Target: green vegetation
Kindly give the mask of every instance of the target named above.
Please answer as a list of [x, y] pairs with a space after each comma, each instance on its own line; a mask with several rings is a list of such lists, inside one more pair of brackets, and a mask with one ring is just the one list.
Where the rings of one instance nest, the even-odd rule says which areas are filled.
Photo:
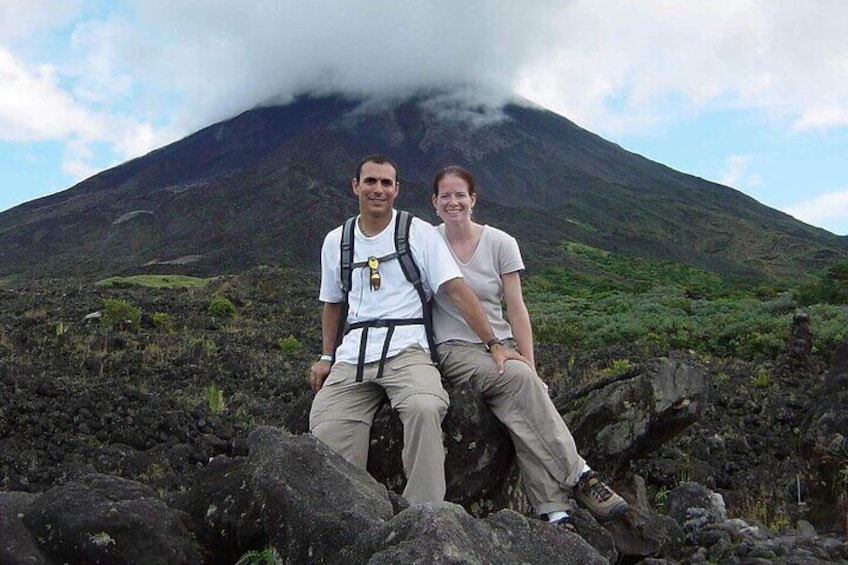
[[[673, 349], [692, 349], [702, 354], [750, 359], [775, 357], [784, 348], [793, 316], [802, 308], [810, 314], [813, 331], [819, 348], [831, 347], [842, 341], [848, 322], [848, 310], [840, 303], [809, 304], [802, 301], [803, 291], [793, 291], [788, 284], [780, 288], [758, 282], [731, 283], [712, 274], [679, 264], [626, 257], [576, 244], [569, 244], [564, 247], [581, 270], [549, 269], [540, 274], [526, 277], [524, 284], [526, 299], [534, 326], [535, 337], [539, 342], [558, 343], [581, 349], [591, 349], [619, 343], [645, 343]], [[846, 288], [834, 274], [844, 272], [836, 267], [823, 276], [819, 284], [824, 288]], [[844, 295], [835, 292], [827, 295], [835, 299]]]
[[211, 339], [205, 336], [194, 338], [189, 341], [188, 346], [198, 356], [210, 357], [214, 356], [218, 349], [217, 344]]
[[612, 361], [610, 365], [602, 370], [601, 373], [605, 375], [618, 375], [623, 373], [634, 367], [630, 360], [626, 359], [617, 359]]
[[206, 390], [207, 402], [210, 413], [216, 415], [223, 413], [225, 409], [225, 404], [223, 391], [215, 383], [211, 383]]
[[818, 304], [822, 303], [827, 304], [844, 304], [848, 303], [848, 264], [838, 264], [828, 269], [826, 274], [816, 282], [804, 285], [797, 292], [799, 302], [804, 305]]
[[771, 375], [768, 369], [764, 367], [760, 367], [756, 372], [752, 378], [752, 383], [754, 387], [761, 388], [767, 388], [771, 383]]
[[734, 516], [750, 522], [761, 524], [770, 530], [776, 532], [790, 525], [788, 509], [785, 501], [778, 490], [774, 489], [774, 485], [760, 484], [759, 488], [751, 489], [749, 494], [745, 495], [740, 502]]
[[68, 330], [68, 326], [61, 320], [56, 323], [55, 328], [55, 332], [56, 336], [61, 337], [66, 335]]
[[300, 341], [292, 335], [279, 339], [279, 346], [284, 358], [289, 358], [300, 353], [303, 347]]
[[141, 319], [141, 309], [131, 304], [126, 300], [120, 299], [106, 298], [103, 303], [103, 307], [101, 313], [101, 322], [104, 327], [112, 329], [118, 328], [122, 328], [128, 325], [138, 327]]
[[168, 332], [173, 329], [173, 324], [170, 315], [166, 313], [162, 312], [155, 312], [152, 317], [153, 322], [155, 326], [163, 331]]
[[205, 286], [214, 279], [208, 278], [200, 278], [182, 275], [175, 275], [138, 275], [125, 277], [117, 276], [108, 278], [97, 282], [96, 286], [105, 288], [114, 287], [140, 286], [154, 288], [201, 288]]
[[227, 319], [233, 317], [236, 313], [236, 307], [232, 301], [226, 297], [222, 296], [215, 296], [211, 301], [208, 307], [208, 313], [215, 319]]
[[275, 565], [282, 562], [274, 548], [269, 547], [261, 551], [253, 550], [249, 551], [242, 555], [236, 563], [236, 565]]

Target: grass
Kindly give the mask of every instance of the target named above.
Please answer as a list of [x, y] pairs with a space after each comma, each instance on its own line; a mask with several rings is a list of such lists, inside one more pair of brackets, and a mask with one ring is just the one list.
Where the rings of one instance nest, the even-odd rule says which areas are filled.
[[201, 278], [182, 275], [171, 275], [137, 275], [124, 277], [118, 276], [106, 278], [95, 283], [97, 287], [105, 288], [116, 287], [139, 286], [151, 288], [200, 288], [204, 287], [216, 278]]

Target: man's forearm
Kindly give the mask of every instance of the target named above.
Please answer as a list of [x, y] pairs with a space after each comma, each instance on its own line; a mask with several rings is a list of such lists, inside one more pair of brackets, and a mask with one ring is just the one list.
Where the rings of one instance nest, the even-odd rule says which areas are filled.
[[495, 338], [496, 336], [477, 297], [467, 284], [461, 279], [454, 279], [444, 283], [446, 292], [452, 301], [459, 310], [468, 325], [477, 335], [480, 339], [482, 343], [486, 343]]
[[324, 303], [322, 315], [322, 355], [334, 355], [339, 329], [341, 327], [342, 303]]

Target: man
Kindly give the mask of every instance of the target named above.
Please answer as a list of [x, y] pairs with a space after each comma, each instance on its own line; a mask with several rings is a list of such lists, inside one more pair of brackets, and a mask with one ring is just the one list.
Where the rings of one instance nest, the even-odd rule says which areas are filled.
[[[398, 413], [404, 427], [403, 465], [407, 480], [403, 496], [412, 503], [443, 500], [445, 494], [444, 453], [441, 424], [450, 403], [437, 368], [432, 361], [424, 325], [402, 320], [423, 320], [425, 313], [422, 301], [395, 256], [395, 218], [398, 212], [392, 208], [400, 187], [397, 166], [385, 156], [372, 155], [361, 161], [351, 185], [360, 209], [353, 237], [354, 262], [347, 294], [342, 284], [341, 263], [342, 226], [327, 234], [322, 249], [322, 275], [319, 299], [323, 302], [321, 358], [311, 368], [310, 383], [316, 394], [310, 414], [310, 433], [355, 465], [363, 469], [367, 466], [370, 425], [385, 396]], [[444, 241], [433, 226], [414, 218], [409, 232], [409, 246], [428, 296], [442, 288], [489, 350], [501, 372], [506, 359], [523, 359], [518, 353], [500, 345], [474, 293], [467, 286]], [[337, 347], [339, 330], [348, 328], [341, 342]]]

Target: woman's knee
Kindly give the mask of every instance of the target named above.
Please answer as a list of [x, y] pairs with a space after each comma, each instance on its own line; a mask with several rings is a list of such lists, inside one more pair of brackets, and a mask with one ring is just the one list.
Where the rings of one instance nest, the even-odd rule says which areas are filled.
[[544, 384], [538, 376], [524, 362], [515, 360], [509, 360], [505, 364], [503, 373], [494, 377], [495, 387], [507, 391], [516, 391], [532, 387], [539, 387], [544, 388]]

